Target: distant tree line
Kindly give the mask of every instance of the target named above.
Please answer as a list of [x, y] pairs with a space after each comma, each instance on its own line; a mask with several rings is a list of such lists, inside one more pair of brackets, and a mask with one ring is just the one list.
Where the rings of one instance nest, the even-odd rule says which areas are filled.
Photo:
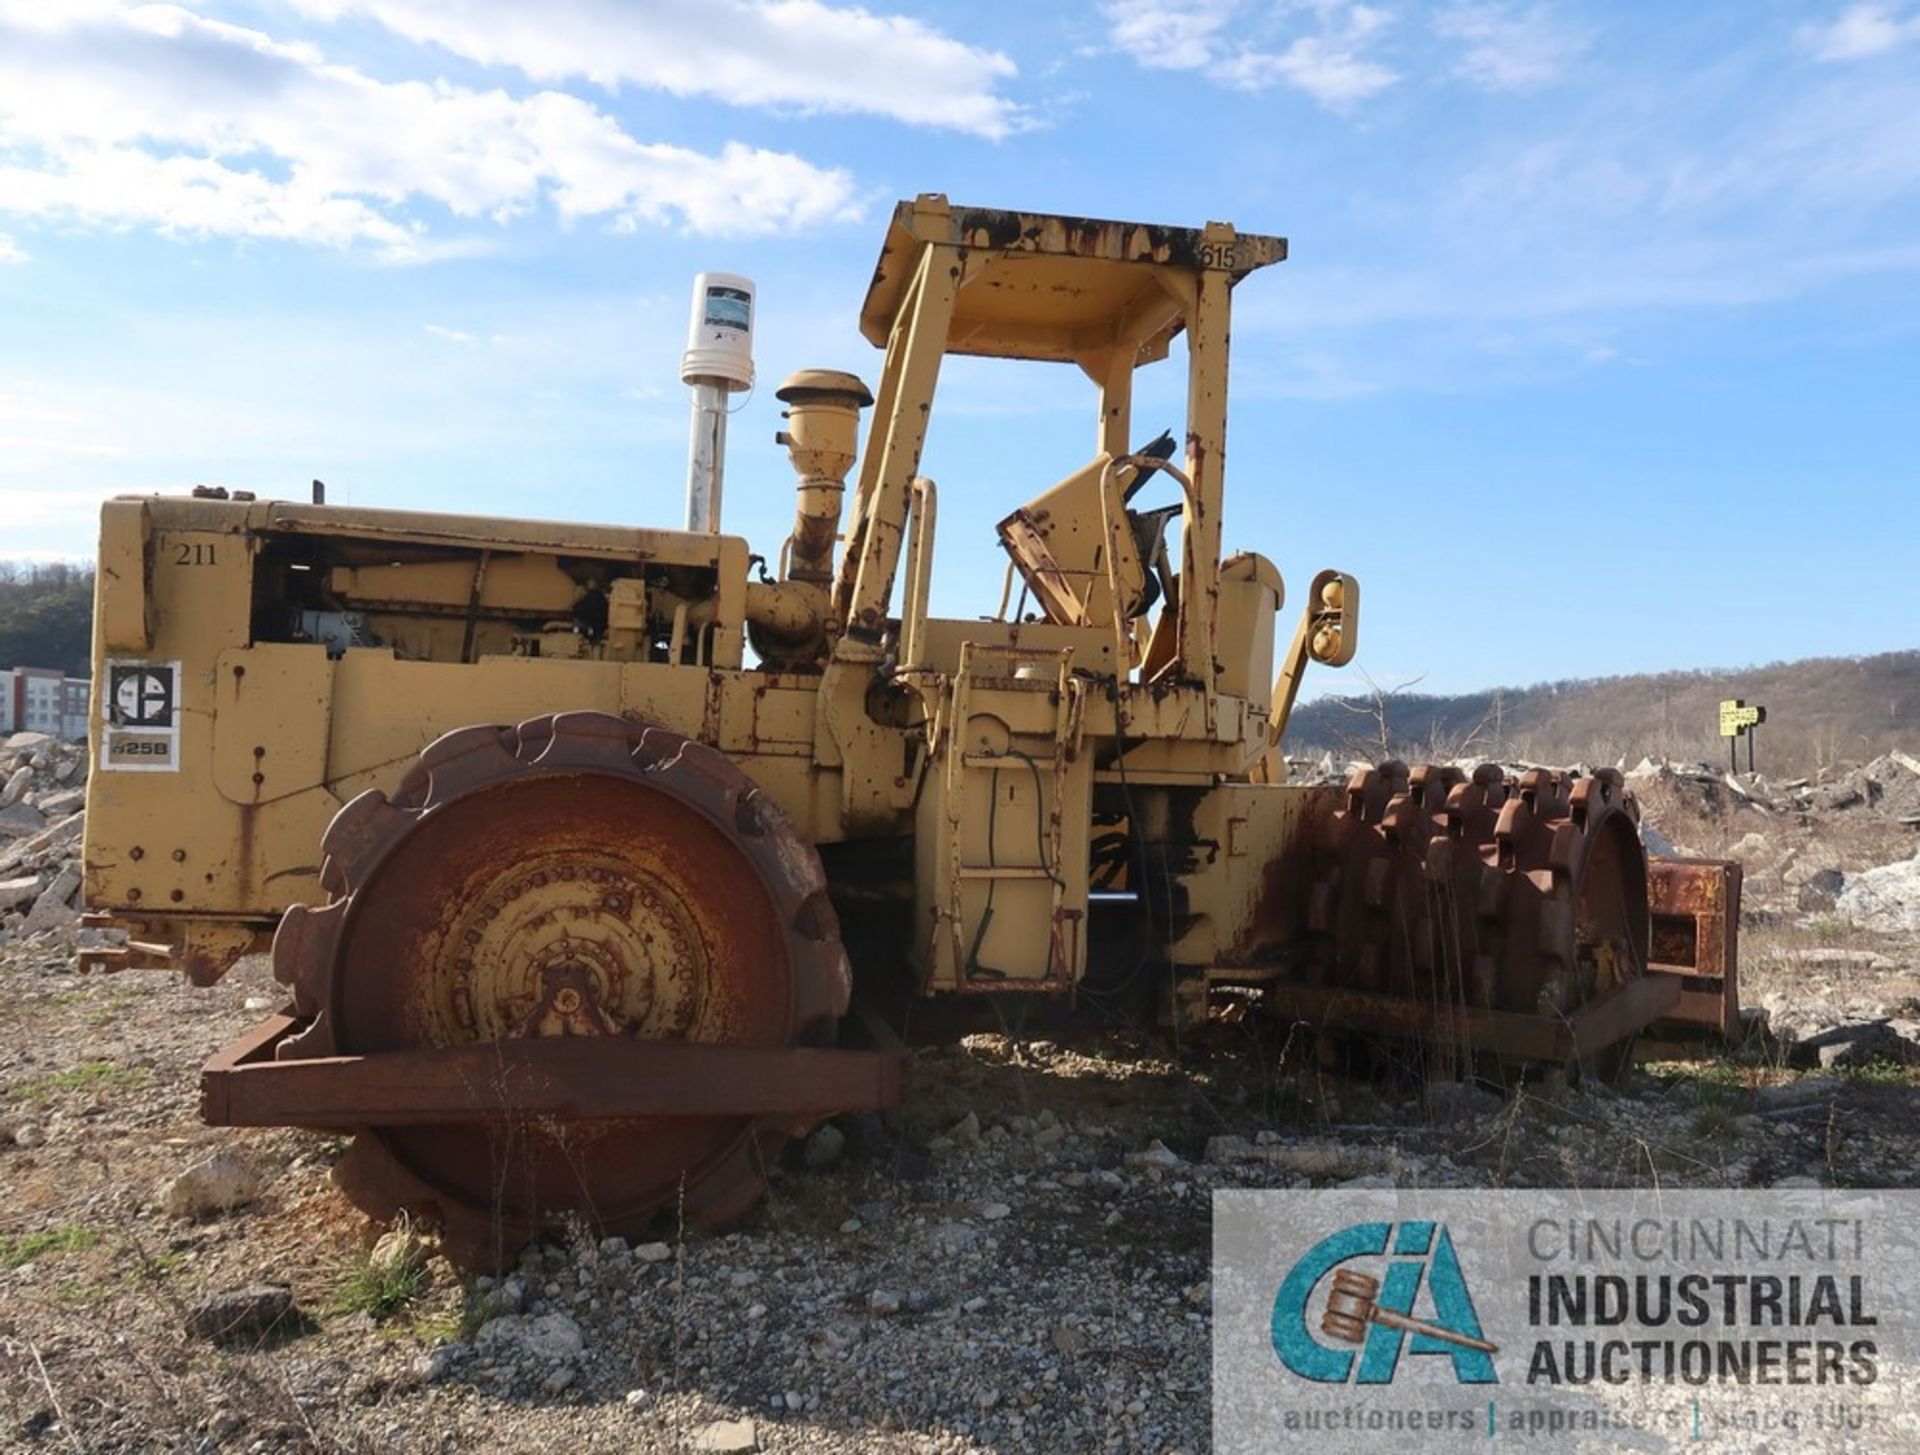
[[1417, 682], [1378, 684], [1359, 674], [1366, 691], [1325, 697], [1302, 705], [1288, 724], [1288, 752], [1331, 750], [1337, 756], [1373, 760], [1392, 755], [1411, 761], [1469, 758], [1603, 764], [1625, 761], [1630, 768], [1643, 754], [1724, 764], [1727, 746], [1717, 735], [1717, 702], [1736, 697], [1767, 706], [1768, 720], [1756, 737], [1757, 764], [1764, 773], [1810, 774], [1870, 759], [1890, 749], [1920, 750], [1920, 650], [1766, 664], [1747, 668], [1578, 679], [1444, 696], [1418, 693]]
[[91, 624], [94, 577], [93, 566], [58, 562], [41, 564], [0, 561], [0, 669], [22, 666], [55, 668], [75, 677], [88, 675], [91, 652]]

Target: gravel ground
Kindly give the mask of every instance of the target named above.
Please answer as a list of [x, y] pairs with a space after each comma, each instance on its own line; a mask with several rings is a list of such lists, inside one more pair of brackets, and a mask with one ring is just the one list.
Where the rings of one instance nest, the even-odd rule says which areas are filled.
[[[301, 1133], [215, 1131], [196, 1120], [196, 1069], [207, 1054], [279, 1003], [263, 961], [249, 960], [212, 991], [195, 991], [162, 971], [79, 977], [55, 939], [0, 948], [0, 1449], [107, 1451], [1205, 1450], [1208, 1442], [1209, 1196], [1217, 1188], [1320, 1186], [1917, 1185], [1920, 1141], [1910, 1024], [1920, 1026], [1915, 938], [1850, 927], [1802, 895], [1793, 865], [1830, 853], [1848, 873], [1885, 846], [1849, 847], [1827, 826], [1783, 821], [1695, 828], [1695, 848], [1761, 831], [1745, 946], [1750, 1003], [1767, 1003], [1802, 1042], [1635, 1070], [1616, 1090], [1524, 1086], [1511, 1094], [1348, 1081], [1320, 1070], [1278, 1028], [1219, 1024], [1181, 1040], [1087, 1029], [1049, 1042], [987, 1034], [916, 1050], [910, 1101], [893, 1119], [846, 1119], [787, 1156], [764, 1207], [729, 1235], [679, 1237], [670, 1222], [638, 1248], [579, 1235], [530, 1254], [509, 1279], [469, 1280], [403, 1238], [384, 1243], [328, 1181], [344, 1141]], [[295, 1310], [270, 1335], [220, 1345], [190, 1331], [205, 1299], [264, 1281], [290, 1289]], [[181, 1214], [193, 1200], [173, 1180], [224, 1149], [228, 1208]], [[1885, 1025], [1824, 1067], [1804, 1051], [1824, 1028]]]
[[[837, 1158], [791, 1155], [766, 1206], [735, 1233], [632, 1247], [587, 1235], [530, 1254], [508, 1280], [465, 1280], [432, 1259], [426, 1288], [383, 1319], [341, 1303], [342, 1283], [364, 1267], [373, 1231], [329, 1188], [341, 1141], [288, 1132], [228, 1133], [197, 1125], [192, 1074], [206, 1051], [259, 1016], [268, 991], [264, 966], [249, 963], [212, 992], [196, 992], [159, 973], [84, 978], [17, 952], [5, 968], [0, 1033], [6, 1148], [0, 1152], [0, 1447], [57, 1450], [682, 1450], [747, 1438], [760, 1450], [1204, 1450], [1208, 1423], [1208, 1197], [1213, 1188], [1380, 1182], [1435, 1186], [1766, 1185], [1793, 1180], [1911, 1186], [1920, 1162], [1911, 1072], [1883, 1063], [1823, 1075], [1731, 1060], [1637, 1071], [1620, 1091], [1493, 1094], [1455, 1087], [1435, 1097], [1328, 1078], [1262, 1054], [1246, 1030], [1219, 1027], [1173, 1056], [1158, 1040], [1106, 1034], [1058, 1044], [982, 1036], [916, 1053], [913, 1099], [892, 1127], [849, 1121]], [[300, 1322], [264, 1346], [223, 1349], [186, 1333], [191, 1309], [209, 1294], [265, 1279], [291, 1286]], [[196, 1221], [169, 1215], [162, 1184], [218, 1148], [237, 1148], [261, 1184], [252, 1202]]]

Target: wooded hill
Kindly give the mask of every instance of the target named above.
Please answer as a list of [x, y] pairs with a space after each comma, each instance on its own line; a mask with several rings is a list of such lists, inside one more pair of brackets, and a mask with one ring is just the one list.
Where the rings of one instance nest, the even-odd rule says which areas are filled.
[[65, 563], [29, 564], [0, 561], [0, 670], [20, 666], [55, 668], [75, 677], [89, 674], [94, 567]]
[[1395, 756], [1410, 761], [1470, 756], [1557, 764], [1635, 762], [1643, 755], [1726, 762], [1727, 744], [1718, 736], [1717, 707], [1722, 699], [1737, 698], [1766, 706], [1768, 716], [1756, 739], [1756, 764], [1764, 773], [1810, 774], [1838, 763], [1867, 761], [1893, 748], [1920, 751], [1920, 650], [1853, 658], [1818, 658], [1753, 667], [1571, 680], [1448, 696], [1389, 690], [1322, 698], [1297, 708], [1287, 733], [1287, 752], [1332, 751], [1338, 759]]

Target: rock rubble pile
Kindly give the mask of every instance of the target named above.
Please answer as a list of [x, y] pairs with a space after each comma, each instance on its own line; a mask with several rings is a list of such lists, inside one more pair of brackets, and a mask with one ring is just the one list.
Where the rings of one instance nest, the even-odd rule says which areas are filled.
[[0, 947], [22, 941], [44, 942], [51, 948], [63, 950], [72, 944], [79, 925], [79, 906], [82, 877], [80, 858], [88, 768], [88, 747], [35, 732], [19, 732], [0, 740]]

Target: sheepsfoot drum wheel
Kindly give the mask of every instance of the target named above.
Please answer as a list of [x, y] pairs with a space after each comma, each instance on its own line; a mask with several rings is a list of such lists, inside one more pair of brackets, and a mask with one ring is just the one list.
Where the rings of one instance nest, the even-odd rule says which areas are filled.
[[1332, 816], [1307, 906], [1308, 954], [1295, 979], [1277, 981], [1268, 994], [1276, 1008], [1334, 1033], [1321, 1041], [1337, 1055], [1355, 1049], [1440, 1079], [1471, 1072], [1496, 1081], [1549, 1073], [1615, 1078], [1630, 1062], [1634, 1035], [1677, 1003], [1679, 980], [1647, 972], [1650, 925], [1645, 854], [1637, 835], [1637, 807], [1618, 772], [1607, 768], [1578, 779], [1534, 769], [1513, 780], [1490, 764], [1468, 775], [1453, 767], [1388, 763], [1356, 773], [1347, 786], [1345, 807]]
[[[699, 1225], [720, 1225], [748, 1211], [764, 1192], [765, 1169], [786, 1138], [818, 1118], [783, 1080], [811, 1066], [874, 1053], [791, 1050], [720, 1073], [710, 1101], [727, 1114], [700, 1115], [701, 1088], [646, 1085], [649, 1066], [680, 1068], [704, 1046], [775, 1049], [825, 1046], [849, 999], [850, 976], [818, 856], [783, 813], [726, 757], [679, 734], [596, 713], [568, 713], [507, 728], [465, 728], [430, 745], [391, 798], [369, 791], [341, 810], [324, 839], [325, 908], [290, 911], [274, 944], [274, 968], [307, 1025], [277, 1045], [276, 1065], [317, 1076], [335, 1066], [363, 1068], [338, 1113], [366, 1117], [335, 1178], [348, 1197], [378, 1219], [406, 1212], [438, 1225], [451, 1255], [471, 1265], [500, 1264], [536, 1235], [577, 1219], [597, 1231], [634, 1234], [667, 1206]], [[608, 1115], [621, 1093], [595, 1104], [601, 1083], [632, 1069], [633, 1095], [648, 1107], [684, 1099], [693, 1110], [677, 1115]], [[897, 1067], [879, 1067], [869, 1105], [897, 1097]], [[415, 1106], [396, 1067], [424, 1066]], [[370, 1091], [366, 1067], [400, 1084]], [[741, 1075], [770, 1081], [760, 1102]], [[391, 1103], [397, 1111], [386, 1124], [367, 1108]], [[652, 1054], [641, 1043], [691, 1043]]]

